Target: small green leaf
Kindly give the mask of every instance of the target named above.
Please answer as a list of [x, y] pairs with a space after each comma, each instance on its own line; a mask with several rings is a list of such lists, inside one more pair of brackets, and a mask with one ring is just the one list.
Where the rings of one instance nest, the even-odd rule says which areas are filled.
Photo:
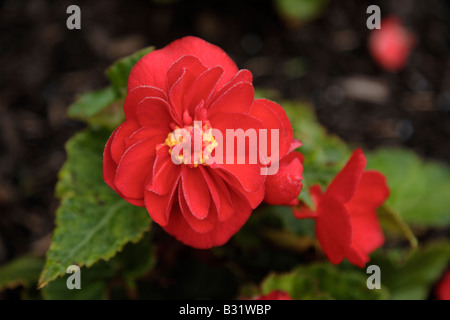
[[431, 161], [424, 161], [417, 156], [414, 152], [401, 149], [380, 149], [374, 152], [366, 153], [368, 161], [368, 168], [380, 171], [386, 176], [391, 193], [386, 205], [399, 213], [403, 220], [412, 225], [428, 227], [442, 227], [450, 224], [450, 175], [450, 169], [445, 165]]
[[366, 284], [367, 276], [362, 270], [343, 270], [329, 264], [323, 264], [317, 263], [306, 266], [301, 266], [290, 272], [285, 274], [271, 274], [262, 282], [262, 294], [267, 294], [275, 290], [281, 290], [289, 293], [293, 299], [307, 300], [314, 299], [362, 300], [372, 300], [387, 299], [389, 294], [386, 288], [382, 286], [380, 290], [372, 290], [368, 289]]
[[419, 248], [407, 261], [403, 261], [405, 254], [397, 251], [390, 251], [387, 255], [383, 255], [379, 251], [372, 259], [371, 264], [379, 265], [381, 272], [381, 283], [390, 289], [391, 298], [397, 300], [422, 300], [428, 297], [431, 288], [441, 276], [450, 262], [450, 242], [446, 242], [434, 243], [424, 248]]
[[86, 122], [92, 127], [96, 128], [99, 127], [104, 127], [112, 130], [117, 126], [125, 119], [123, 109], [123, 98], [117, 95], [111, 87], [107, 87], [107, 88], [82, 94], [68, 109], [68, 117]]
[[39, 275], [42, 270], [44, 263], [43, 259], [35, 257], [29, 256], [22, 256], [0, 267], [0, 291], [6, 289], [12, 289], [19, 286], [25, 286], [25, 287], [36, 284], [39, 278]]
[[42, 287], [59, 276], [65, 274], [67, 266], [74, 264], [89, 267], [101, 259], [108, 260], [121, 250], [125, 244], [131, 241], [135, 242], [142, 238], [145, 231], [149, 230], [151, 220], [145, 209], [131, 205], [120, 197], [104, 183], [102, 175], [102, 159], [103, 149], [110, 132], [105, 130], [96, 131], [89, 129], [75, 135], [66, 145], [68, 159], [59, 173], [60, 179], [56, 188], [56, 195], [61, 198], [61, 204], [56, 213], [56, 228], [53, 235], [45, 266], [40, 278], [39, 286]]
[[111, 66], [107, 69], [106, 73], [109, 79], [111, 84], [114, 91], [119, 97], [125, 95], [127, 87], [127, 83], [130, 72], [134, 65], [145, 55], [150, 52], [154, 50], [154, 47], [148, 47], [138, 51], [131, 55], [118, 60]]
[[106, 72], [112, 86], [106, 88], [81, 94], [75, 102], [68, 108], [68, 117], [86, 122], [93, 128], [104, 127], [111, 130], [118, 126], [124, 119], [123, 105], [126, 93], [128, 77], [132, 68], [137, 62], [141, 58], [146, 54], [152, 51], [154, 47], [147, 47], [129, 56], [122, 58], [109, 67]]

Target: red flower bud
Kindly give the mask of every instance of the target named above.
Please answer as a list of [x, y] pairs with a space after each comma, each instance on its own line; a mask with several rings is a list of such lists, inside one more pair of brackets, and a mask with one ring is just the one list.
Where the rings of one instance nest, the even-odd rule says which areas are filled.
[[415, 38], [413, 34], [404, 27], [400, 19], [396, 17], [390, 17], [384, 19], [381, 24], [381, 29], [375, 29], [371, 32], [369, 40], [369, 48], [373, 57], [379, 65], [387, 71], [395, 72], [404, 68], [407, 62], [410, 52], [415, 45]]
[[[280, 160], [278, 172], [274, 175], [267, 176], [265, 186], [265, 194], [264, 201], [273, 205], [288, 205], [293, 206], [299, 203], [297, 198], [301, 191], [303, 184], [302, 185], [303, 159], [303, 155], [298, 152], [292, 151]], [[300, 146], [297, 143], [295, 147]]]

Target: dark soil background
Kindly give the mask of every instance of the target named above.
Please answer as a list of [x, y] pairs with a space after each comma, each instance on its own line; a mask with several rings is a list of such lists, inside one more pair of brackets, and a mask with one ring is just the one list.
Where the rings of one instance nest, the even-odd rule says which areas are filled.
[[[101, 0], [93, 1], [3, 0], [0, 4], [0, 264], [29, 251], [43, 255], [46, 251], [54, 224], [54, 213], [59, 203], [53, 194], [58, 171], [65, 159], [64, 142], [82, 128], [83, 124], [65, 118], [66, 109], [78, 94], [108, 85], [103, 71], [117, 59], [148, 45], [163, 46], [184, 35], [196, 35], [218, 45], [228, 52], [240, 67], [253, 71], [255, 86], [278, 90], [280, 98], [297, 98], [311, 101], [317, 109], [320, 120], [330, 132], [337, 134], [347, 141], [366, 148], [388, 145], [398, 145], [412, 148], [424, 157], [450, 163], [450, 6], [448, 1], [430, 0], [375, 1], [332, 0], [322, 15], [311, 23], [293, 25], [281, 17], [275, 9], [274, 2], [269, 0], [237, 1], [149, 1]], [[371, 58], [367, 49], [366, 7], [375, 3], [381, 7], [382, 16], [393, 14], [400, 16], [417, 38], [417, 44], [405, 69], [395, 74], [382, 71]], [[67, 30], [66, 25], [66, 7], [76, 3], [81, 9], [81, 30]]]

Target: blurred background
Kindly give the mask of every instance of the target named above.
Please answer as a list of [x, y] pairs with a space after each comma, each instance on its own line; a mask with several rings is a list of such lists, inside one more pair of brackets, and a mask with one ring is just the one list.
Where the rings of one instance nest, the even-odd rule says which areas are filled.
[[[320, 121], [329, 131], [338, 135], [346, 141], [368, 149], [383, 145], [400, 145], [413, 149], [423, 157], [450, 163], [450, 2], [443, 0], [400, 0], [394, 1], [310, 0], [194, 1], [150, 1], [100, 0], [94, 1], [2, 0], [0, 7], [0, 265], [26, 252], [45, 255], [54, 226], [54, 213], [59, 201], [53, 195], [58, 172], [65, 159], [64, 142], [83, 127], [83, 123], [65, 118], [67, 108], [80, 93], [104, 87], [108, 82], [103, 71], [117, 59], [150, 45], [160, 48], [185, 35], [198, 36], [223, 48], [235, 61], [239, 67], [253, 71], [255, 87], [270, 89], [275, 97], [310, 101], [316, 109]], [[386, 71], [375, 62], [368, 49], [367, 8], [371, 3], [380, 6], [382, 17], [396, 15], [416, 38], [405, 68], [397, 72]], [[77, 4], [81, 10], [81, 30], [67, 30], [67, 6]]]

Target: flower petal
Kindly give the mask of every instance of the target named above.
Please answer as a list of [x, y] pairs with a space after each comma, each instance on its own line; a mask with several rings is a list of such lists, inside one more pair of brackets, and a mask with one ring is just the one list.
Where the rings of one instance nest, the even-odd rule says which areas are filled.
[[343, 203], [348, 202], [354, 195], [359, 184], [365, 168], [366, 164], [366, 159], [361, 149], [356, 149], [353, 153], [351, 157], [347, 163], [342, 170], [338, 173], [329, 186], [326, 191], [326, 194], [331, 195]]
[[127, 197], [134, 198], [143, 198], [144, 196], [145, 183], [150, 176], [151, 178], [153, 165], [156, 157], [156, 144], [161, 142], [153, 137], [139, 142], [127, 149], [127, 150], [122, 157], [118, 165], [115, 178], [115, 185], [121, 193]]
[[[217, 220], [217, 214], [210, 211], [205, 218], [201, 219], [195, 217], [188, 204], [187, 203], [186, 198], [181, 188], [180, 187], [178, 194], [179, 203], [181, 211], [184, 217], [191, 228], [195, 231], [199, 233], [206, 233], [211, 231], [214, 227]], [[211, 211], [215, 210], [214, 206]]]
[[156, 153], [156, 158], [154, 162], [153, 169], [152, 179], [149, 179], [147, 184], [146, 189], [154, 192], [159, 195], [165, 195], [171, 191], [173, 183], [175, 182], [180, 174], [181, 166], [173, 164], [171, 157], [169, 153], [169, 147], [165, 145], [158, 149]]
[[303, 167], [298, 157], [284, 157], [279, 164], [279, 169], [276, 174], [267, 176], [265, 184], [265, 195], [264, 202], [274, 205], [289, 205], [292, 203], [298, 204], [297, 198], [301, 191], [303, 185], [302, 182], [303, 176], [302, 178]]
[[158, 88], [150, 86], [144, 86], [144, 85], [135, 88], [129, 92], [125, 100], [124, 105], [124, 110], [126, 119], [135, 118], [136, 114], [136, 108], [139, 103], [144, 99], [148, 97], [155, 97], [160, 98], [166, 101], [168, 100], [167, 96], [164, 91]]
[[155, 137], [155, 142], [159, 139], [162, 143], [163, 142], [167, 136], [167, 134], [162, 132], [161, 130], [157, 128], [147, 127], [142, 127], [138, 129], [128, 137], [125, 140], [125, 148], [127, 149], [131, 146], [140, 141], [144, 140], [148, 138]]
[[218, 85], [219, 90], [214, 94], [211, 100], [211, 103], [215, 101], [219, 97], [221, 96], [232, 87], [238, 83], [243, 82], [253, 83], [253, 77], [250, 71], [245, 69], [241, 69], [235, 74], [233, 78], [222, 87], [220, 88]]
[[190, 115], [194, 115], [195, 108], [202, 100], [207, 101], [209, 100], [215, 89], [219, 80], [224, 72], [222, 67], [217, 66], [207, 70], [197, 77], [191, 86], [189, 90], [184, 98], [184, 104], [189, 111]]
[[164, 227], [169, 223], [170, 215], [173, 207], [173, 203], [176, 198], [177, 194], [178, 186], [180, 177], [179, 175], [172, 185], [171, 191], [165, 195], [159, 195], [149, 190], [145, 189], [145, 205], [148, 212], [152, 219], [161, 226]]
[[246, 82], [241, 82], [236, 84], [229, 89], [220, 96], [211, 104], [207, 110], [208, 118], [217, 113], [249, 113], [252, 107], [254, 97], [254, 93], [253, 84]]
[[137, 118], [141, 126], [148, 126], [152, 128], [157, 128], [161, 130], [167, 134], [171, 131], [170, 124], [173, 120], [170, 111], [170, 107], [168, 103], [164, 100], [160, 98], [153, 97], [149, 97], [142, 100], [138, 105], [136, 111]]
[[[220, 170], [213, 170], [214, 174], [216, 174], [221, 177], [226, 184], [230, 193], [230, 196], [233, 200], [232, 193], [238, 194], [245, 198], [247, 202], [253, 209], [257, 207], [263, 200], [265, 192], [264, 183], [259, 190], [251, 192], [245, 190], [242, 185], [236, 177], [224, 171]], [[234, 201], [232, 200], [233, 205]]]
[[209, 170], [208, 168], [200, 167], [200, 169], [206, 182], [217, 211], [218, 217], [220, 221], [224, 221], [230, 218], [235, 212], [230, 196], [229, 192], [227, 187], [220, 176], [214, 173], [214, 170]]
[[131, 135], [137, 130], [139, 129], [139, 124], [135, 119], [131, 119], [122, 123], [115, 131], [115, 133], [112, 139], [111, 146], [111, 155], [114, 160], [117, 164], [119, 163], [121, 158], [126, 150], [126, 139]]
[[321, 245], [324, 252], [330, 261], [334, 264], [338, 264], [342, 262], [348, 249], [349, 249], [352, 237], [352, 230], [349, 216], [347, 210], [340, 201], [331, 196], [325, 195], [319, 205], [317, 210], [316, 227], [316, 235]]
[[220, 246], [226, 243], [245, 223], [248, 219], [252, 211], [251, 207], [243, 201], [236, 201], [235, 206], [237, 215], [236, 213], [229, 219], [223, 222], [217, 222], [212, 230], [206, 233], [199, 233], [192, 229], [187, 222], [178, 206], [173, 207], [170, 217], [169, 224], [164, 229], [170, 234], [187, 245], [200, 249], [208, 249], [215, 246]]
[[293, 137], [293, 131], [292, 126], [283, 108], [279, 105], [271, 101], [264, 99], [258, 99], [253, 101], [252, 109], [250, 114], [260, 120], [268, 131], [267, 136], [267, 148], [268, 156], [271, 156], [271, 134], [272, 130], [278, 130], [278, 134], [279, 138], [278, 143], [278, 149], [279, 159], [283, 158], [289, 151]]
[[192, 76], [191, 80], [193, 80], [199, 76], [202, 73], [208, 69], [200, 61], [197, 57], [190, 55], [185, 55], [181, 57], [181, 58], [174, 62], [167, 72], [167, 87], [166, 89], [169, 93], [173, 86], [179, 79], [183, 74], [187, 73]]
[[193, 215], [198, 219], [204, 219], [208, 216], [210, 205], [210, 195], [208, 190], [207, 185], [199, 169], [197, 168], [190, 168], [184, 165], [182, 167], [182, 184], [184, 196], [189, 207]]
[[350, 202], [345, 205], [350, 215], [353, 232], [352, 246], [358, 251], [362, 252], [361, 256], [367, 256], [364, 262], [360, 262], [363, 266], [368, 260], [368, 254], [381, 246], [384, 242], [384, 238], [382, 230], [377, 217], [376, 209], [383, 204], [389, 195], [389, 190], [386, 182], [386, 178], [380, 173], [375, 171], [365, 171], [357, 190]]
[[220, 48], [199, 38], [188, 36], [175, 41], [163, 48], [149, 53], [137, 62], [131, 71], [128, 82], [128, 93], [134, 88], [143, 85], [150, 85], [162, 89], [166, 89], [166, 76], [168, 69], [172, 66], [173, 62], [185, 55], [191, 55], [197, 57], [207, 68], [211, 68], [215, 66], [220, 65], [224, 70], [224, 74], [218, 84], [218, 89], [226, 83], [238, 72], [236, 65], [228, 55]]

